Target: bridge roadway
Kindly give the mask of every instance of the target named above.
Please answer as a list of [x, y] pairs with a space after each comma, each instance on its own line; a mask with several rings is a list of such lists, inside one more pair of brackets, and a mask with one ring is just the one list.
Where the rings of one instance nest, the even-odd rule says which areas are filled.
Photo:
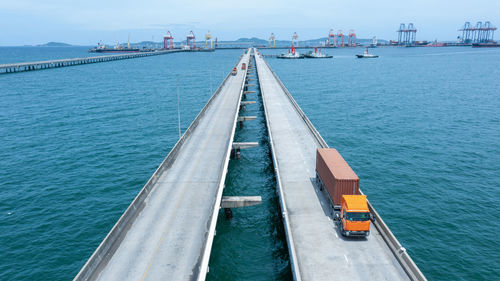
[[[295, 280], [408, 280], [426, 280], [408, 256], [415, 269], [417, 277], [407, 273], [407, 264], [399, 262], [397, 256], [391, 249], [385, 234], [381, 235], [378, 227], [372, 227], [370, 236], [366, 239], [347, 239], [343, 238], [334, 223], [330, 204], [327, 195], [320, 191], [315, 182], [315, 165], [316, 149], [327, 145], [295, 102], [281, 82], [261, 56], [255, 55], [259, 83], [263, 100], [274, 164], [278, 185], [278, 191], [292, 266], [292, 270]], [[379, 217], [376, 225], [381, 223], [388, 229]], [[401, 252], [407, 255], [398, 243]]]
[[31, 62], [25, 62], [5, 64], [0, 64], [0, 74], [21, 72], [63, 67], [95, 63], [106, 62], [110, 61], [144, 57], [161, 55], [178, 52], [196, 51], [194, 50], [159, 50], [161, 51], [127, 53], [122, 54], [104, 55], [88, 57], [79, 58], [61, 59], [41, 61]]
[[250, 55], [245, 53], [237, 64], [239, 70], [236, 76], [229, 75], [210, 100], [149, 181], [76, 277], [75, 280], [205, 280], [211, 248], [231, 149], [246, 75], [246, 71], [241, 71], [241, 63], [248, 64]]

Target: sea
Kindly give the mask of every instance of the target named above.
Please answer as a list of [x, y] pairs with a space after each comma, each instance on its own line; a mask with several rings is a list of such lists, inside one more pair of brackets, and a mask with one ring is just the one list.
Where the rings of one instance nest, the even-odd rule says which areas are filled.
[[[379, 55], [377, 59], [356, 59], [355, 54], [365, 51], [360, 48], [323, 49], [334, 59], [281, 60], [271, 57], [265, 58], [328, 144], [338, 150], [360, 178], [361, 188], [381, 216], [424, 274], [430, 280], [500, 280], [500, 48], [443, 47], [439, 48], [391, 48], [370, 48], [371, 53]], [[180, 130], [186, 129], [237, 61], [244, 50], [219, 50], [209, 53], [181, 53], [11, 74], [0, 74], [0, 280], [72, 280], [177, 141], [179, 136], [177, 98], [179, 93]], [[245, 114], [258, 116], [236, 131], [235, 141], [259, 141], [259, 147], [242, 151], [242, 158], [230, 160], [224, 195], [260, 195], [264, 201], [261, 205], [233, 210], [233, 218], [228, 220], [220, 210], [207, 280], [291, 280], [290, 262], [275, 188], [276, 184], [271, 160], [261, 99], [257, 88], [257, 94], [248, 98], [256, 101], [256, 105], [248, 105]], [[87, 47], [0, 47], [0, 64], [88, 56]], [[262, 50], [267, 56], [287, 50]]]

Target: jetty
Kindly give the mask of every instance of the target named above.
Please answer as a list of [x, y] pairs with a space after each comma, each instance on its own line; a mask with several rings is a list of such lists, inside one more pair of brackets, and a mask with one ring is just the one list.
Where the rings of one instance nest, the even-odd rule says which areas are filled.
[[161, 55], [179, 52], [192, 52], [196, 50], [184, 50], [181, 49], [177, 50], [163, 50], [147, 52], [138, 52], [121, 54], [97, 56], [78, 58], [61, 59], [29, 62], [25, 62], [5, 64], [0, 64], [0, 74], [22, 72], [56, 68], [80, 65], [98, 63], [120, 60], [138, 58]]
[[[411, 280], [426, 281], [425, 277], [370, 203], [369, 207], [374, 219], [371, 235], [364, 239], [349, 239], [341, 236], [333, 219], [333, 209], [325, 192], [316, 184], [315, 165], [316, 149], [329, 147], [279, 78], [256, 49], [248, 49], [239, 59], [236, 65], [237, 75], [228, 74], [222, 83], [96, 250], [82, 268], [74, 280], [204, 280], [209, 272], [208, 265], [219, 211], [225, 208], [227, 216], [232, 208], [258, 204], [260, 198], [254, 196], [222, 198], [229, 159], [232, 155], [237, 158], [243, 149], [260, 145], [253, 141], [234, 143], [235, 129], [238, 123], [254, 120], [256, 117], [240, 115], [244, 108], [255, 103], [244, 98], [247, 94], [256, 93], [248, 87], [259, 87], [263, 102], [273, 165], [277, 183], [276, 187], [283, 221], [294, 280]], [[246, 74], [255, 67], [257, 71], [257, 78]], [[256, 80], [255, 85], [249, 83]]]

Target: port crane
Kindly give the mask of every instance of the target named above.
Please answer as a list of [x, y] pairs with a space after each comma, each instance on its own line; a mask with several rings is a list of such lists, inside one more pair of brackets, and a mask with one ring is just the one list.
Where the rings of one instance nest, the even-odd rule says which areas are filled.
[[335, 33], [333, 29], [330, 29], [328, 37], [328, 46], [332, 47], [335, 46]]
[[208, 45], [208, 41], [210, 41], [210, 49], [213, 49], [213, 44], [212, 37], [210, 33], [210, 31], [208, 31], [208, 32], [205, 36], [205, 47], [206, 49]]
[[196, 45], [195, 40], [196, 38], [193, 32], [194, 31], [190, 31], [190, 32], [187, 36], [186, 44], [189, 49], [196, 49]]
[[[343, 31], [339, 29], [337, 33], [336, 44], [337, 47], [344, 47], [344, 36]], [[339, 39], [341, 39], [341, 41], [339, 44]]]
[[414, 26], [413, 23], [409, 23], [407, 27], [404, 23], [401, 23], [400, 26], [399, 30], [397, 30], [398, 34], [398, 45], [403, 45], [410, 46], [415, 45], [416, 35], [417, 30]]
[[349, 47], [355, 47], [356, 45], [356, 35], [353, 29], [351, 29], [348, 35], [348, 39], [347, 42]]
[[295, 31], [292, 37], [292, 46], [297, 47], [299, 47], [298, 35]]
[[164, 49], [172, 49], [174, 48], [173, 43], [173, 37], [170, 31], [167, 31], [166, 35], [164, 37]]
[[269, 38], [269, 48], [275, 48], [275, 37], [274, 33], [271, 33], [271, 36]]

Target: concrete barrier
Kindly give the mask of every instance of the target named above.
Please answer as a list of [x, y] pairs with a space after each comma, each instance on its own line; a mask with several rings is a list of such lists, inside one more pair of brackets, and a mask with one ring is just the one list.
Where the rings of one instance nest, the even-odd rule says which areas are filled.
[[[276, 175], [277, 187], [279, 199], [280, 206], [282, 213], [282, 217], [284, 221], [284, 229], [286, 234], [287, 243], [289, 251], [292, 273], [294, 281], [302, 281], [301, 277], [300, 270], [297, 259], [297, 255], [295, 249], [293, 236], [290, 225], [290, 221], [281, 182], [281, 178], [278, 165], [277, 158], [275, 154], [274, 143], [271, 129], [267, 112], [265, 109], [266, 125], [268, 132], [269, 143], [272, 147], [271, 151], [274, 171]], [[260, 91], [263, 93], [263, 88], [261, 84], [261, 81], [258, 76], [258, 70], [257, 72], [257, 78], [259, 82]], [[268, 108], [267, 107], [265, 99], [262, 99], [264, 108]], [[272, 71], [270, 67], [268, 68]], [[279, 79], [277, 80], [281, 83]], [[266, 64], [268, 63], [264, 61]]]
[[[207, 223], [207, 229], [205, 242], [199, 256], [199, 258], [193, 274], [193, 280], [201, 281], [205, 281], [211, 250], [215, 233], [216, 223], [224, 186], [232, 145], [236, 128], [236, 124], [242, 96], [243, 92], [244, 84], [243, 82], [239, 92], [238, 102], [234, 116], [232, 129], [230, 138], [227, 141], [227, 149], [224, 157], [225, 161], [221, 163], [221, 168], [222, 172], [219, 178], [219, 183], [218, 192], [216, 198], [212, 201], [213, 205], [213, 211], [211, 219]], [[236, 65], [236, 68], [244, 57], [243, 54]], [[245, 80], [247, 73], [245, 70], [243, 81]], [[222, 84], [218, 90], [218, 91], [222, 88]], [[226, 80], [229, 76], [229, 73], [226, 78]]]

